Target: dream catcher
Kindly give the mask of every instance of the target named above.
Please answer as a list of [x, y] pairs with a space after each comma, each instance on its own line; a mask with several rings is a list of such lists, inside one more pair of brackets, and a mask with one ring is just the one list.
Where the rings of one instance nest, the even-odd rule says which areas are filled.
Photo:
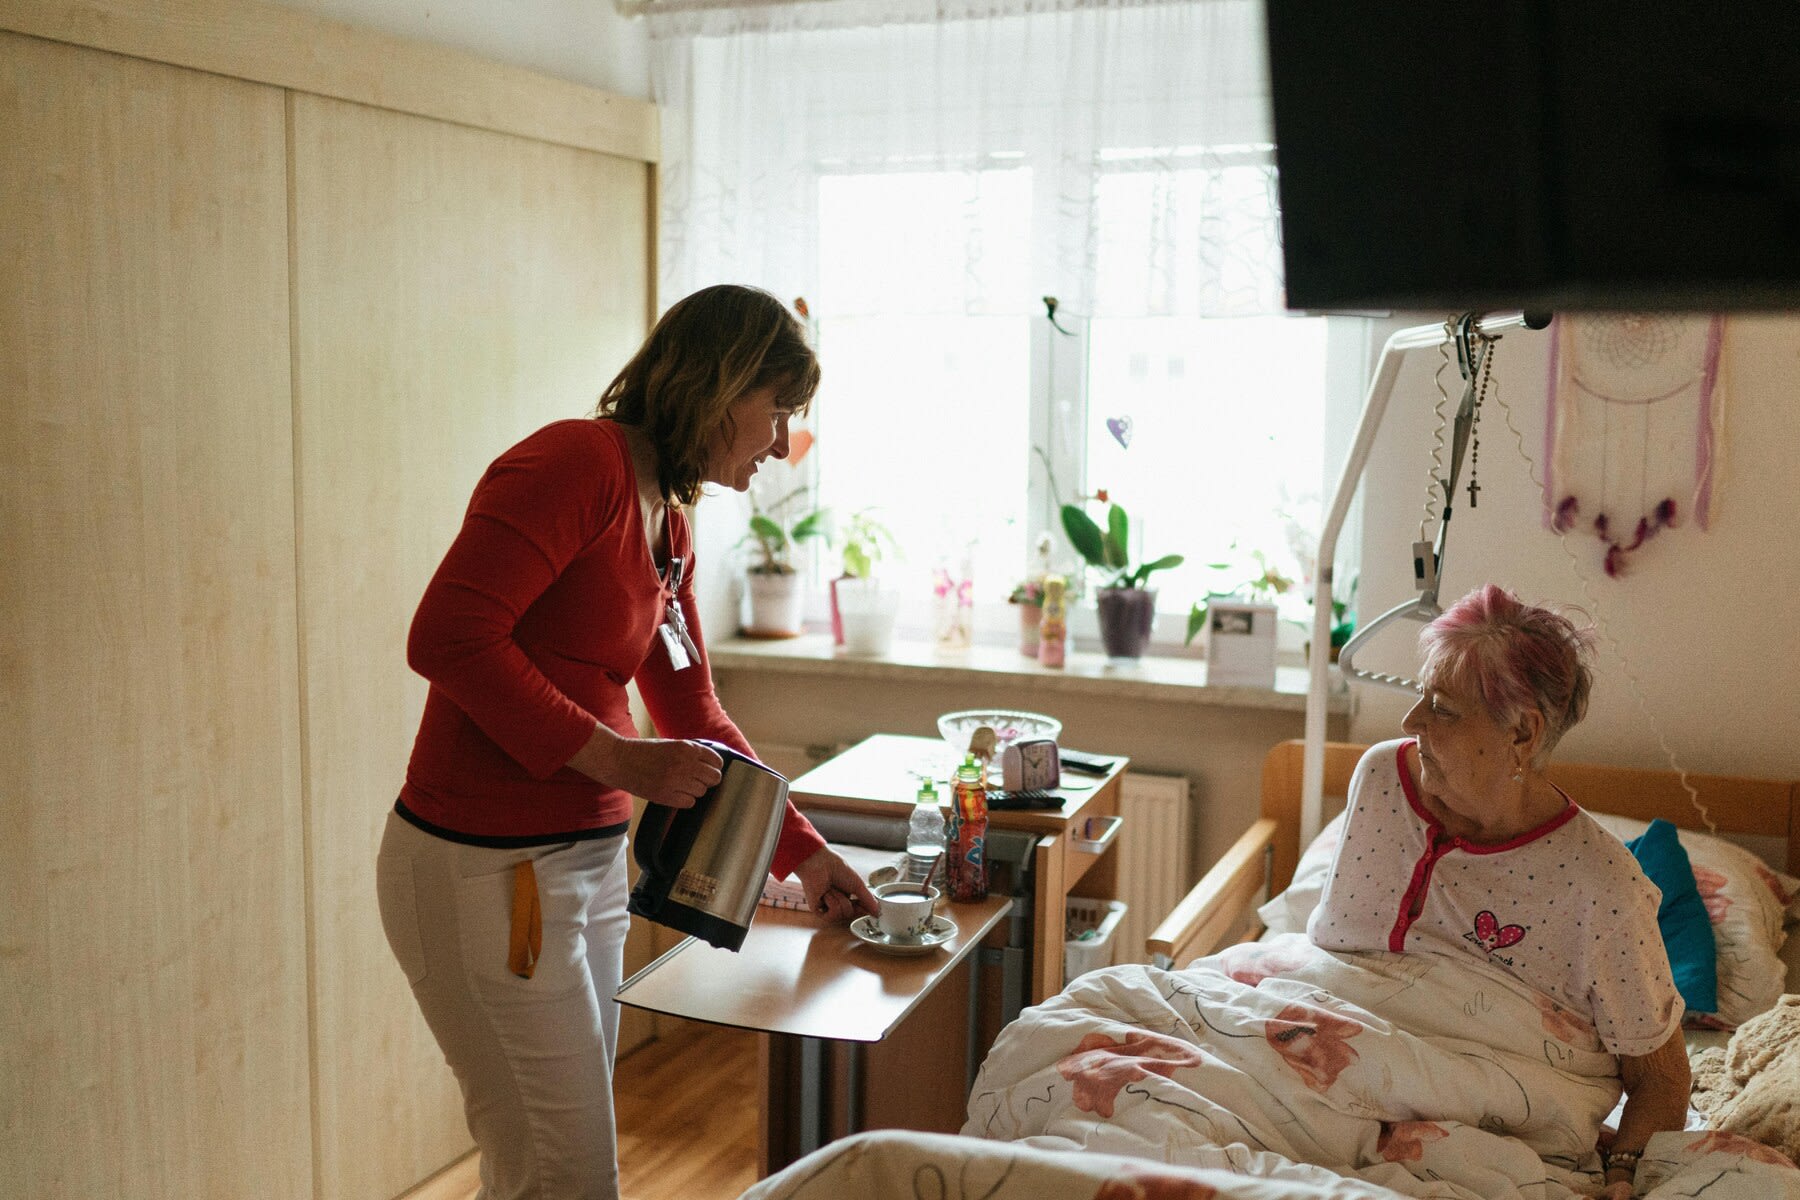
[[1590, 314], [1559, 317], [1554, 333], [1546, 424], [1548, 446], [1544, 490], [1548, 522], [1559, 532], [1588, 529], [1605, 544], [1604, 569], [1609, 576], [1622, 575], [1632, 555], [1659, 532], [1693, 520], [1703, 531], [1710, 526], [1713, 487], [1721, 449], [1724, 397], [1720, 369], [1724, 324], [1722, 317], [1661, 314]]

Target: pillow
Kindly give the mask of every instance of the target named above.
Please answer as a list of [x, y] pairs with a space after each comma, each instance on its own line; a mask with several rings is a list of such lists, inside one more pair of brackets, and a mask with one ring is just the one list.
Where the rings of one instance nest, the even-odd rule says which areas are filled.
[[1707, 910], [1699, 894], [1690, 861], [1673, 824], [1658, 817], [1640, 836], [1625, 842], [1649, 880], [1661, 890], [1658, 921], [1676, 985], [1689, 1012], [1712, 1014], [1718, 1010], [1716, 946]]
[[[1700, 898], [1708, 913], [1716, 944], [1718, 1009], [1689, 1015], [1691, 1025], [1731, 1030], [1774, 1005], [1785, 989], [1785, 966], [1779, 955], [1786, 936], [1783, 929], [1800, 888], [1800, 879], [1773, 870], [1750, 852], [1723, 839], [1693, 830], [1681, 830], [1678, 838], [1687, 852]], [[1648, 830], [1646, 821], [1595, 813], [1593, 819], [1622, 840], [1634, 838]]]
[[1304, 933], [1312, 912], [1318, 904], [1342, 834], [1345, 814], [1341, 812], [1326, 824], [1300, 857], [1289, 887], [1259, 908], [1258, 915], [1270, 936], [1293, 932]]

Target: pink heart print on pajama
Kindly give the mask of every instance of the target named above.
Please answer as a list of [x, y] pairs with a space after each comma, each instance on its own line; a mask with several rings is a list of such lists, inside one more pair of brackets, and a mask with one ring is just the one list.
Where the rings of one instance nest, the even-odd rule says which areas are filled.
[[1527, 932], [1527, 928], [1517, 924], [1500, 925], [1498, 919], [1492, 911], [1482, 910], [1477, 914], [1473, 932], [1464, 934], [1465, 938], [1475, 943], [1492, 957], [1496, 950], [1511, 946], [1521, 941]]

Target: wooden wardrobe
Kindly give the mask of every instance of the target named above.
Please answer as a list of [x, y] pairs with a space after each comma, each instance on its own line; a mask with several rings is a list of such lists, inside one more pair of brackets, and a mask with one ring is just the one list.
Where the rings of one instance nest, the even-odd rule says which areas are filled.
[[383, 1198], [398, 1194], [469, 1149], [457, 1090], [385, 944], [373, 895], [374, 852], [408, 755], [425, 689], [403, 662], [407, 622], [482, 469], [500, 450], [547, 420], [583, 414], [643, 337], [653, 310], [654, 107], [467, 56], [241, 0], [0, 0], [0, 1026], [0, 1193], [18, 1197]]

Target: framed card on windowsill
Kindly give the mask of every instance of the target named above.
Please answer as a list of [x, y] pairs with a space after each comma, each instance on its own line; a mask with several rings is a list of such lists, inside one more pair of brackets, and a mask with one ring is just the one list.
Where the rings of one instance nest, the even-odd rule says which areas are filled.
[[1273, 687], [1275, 678], [1277, 613], [1272, 604], [1225, 598], [1213, 598], [1208, 602], [1205, 644], [1209, 686], [1228, 685]]

